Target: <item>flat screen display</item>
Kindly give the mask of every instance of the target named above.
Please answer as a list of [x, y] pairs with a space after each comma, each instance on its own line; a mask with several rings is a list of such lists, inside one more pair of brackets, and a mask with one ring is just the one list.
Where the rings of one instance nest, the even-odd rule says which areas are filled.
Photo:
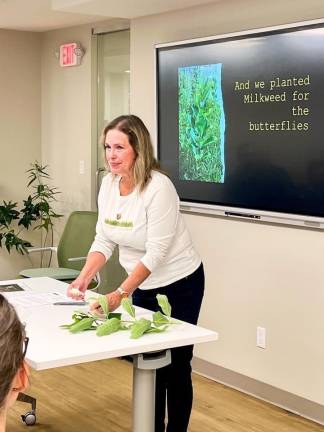
[[158, 155], [162, 168], [167, 171], [175, 185], [182, 201], [310, 216], [324, 217], [324, 24], [314, 24], [284, 29], [195, 41], [157, 48]]

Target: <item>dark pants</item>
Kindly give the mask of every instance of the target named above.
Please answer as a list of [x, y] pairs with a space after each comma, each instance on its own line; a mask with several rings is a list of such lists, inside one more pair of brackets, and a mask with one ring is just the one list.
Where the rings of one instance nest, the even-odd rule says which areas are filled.
[[[192, 405], [193, 395], [191, 376], [191, 362], [193, 354], [193, 345], [171, 349], [171, 364], [163, 368], [157, 370], [156, 376], [155, 427], [155, 432], [165, 432], [165, 418], [166, 398], [167, 404], [168, 419], [167, 432], [187, 432]], [[143, 290], [137, 289], [133, 295], [133, 303], [138, 306], [144, 307], [153, 311], [160, 310], [156, 298], [157, 294], [166, 294], [172, 309], [172, 317], [194, 324], [198, 323], [197, 322], [204, 291], [204, 271], [202, 263], [199, 268], [190, 275], [165, 287], [149, 290]]]

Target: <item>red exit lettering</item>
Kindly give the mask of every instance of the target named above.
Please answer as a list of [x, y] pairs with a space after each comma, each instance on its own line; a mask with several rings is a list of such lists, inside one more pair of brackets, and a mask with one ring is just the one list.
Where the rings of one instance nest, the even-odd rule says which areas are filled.
[[75, 43], [68, 43], [70, 44], [65, 44], [60, 46], [60, 65], [63, 67], [70, 66], [74, 66], [78, 64], [78, 60], [76, 55], [75, 54], [75, 49], [77, 48], [77, 44]]

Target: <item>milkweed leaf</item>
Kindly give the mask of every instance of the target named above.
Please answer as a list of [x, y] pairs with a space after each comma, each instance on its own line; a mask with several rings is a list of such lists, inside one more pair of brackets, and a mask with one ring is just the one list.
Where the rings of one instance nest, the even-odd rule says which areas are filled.
[[130, 298], [123, 298], [121, 304], [124, 309], [131, 317], [135, 319], [135, 309]]
[[70, 332], [75, 333], [81, 332], [82, 331], [89, 330], [92, 326], [93, 323], [95, 319], [91, 317], [88, 317], [81, 320], [80, 320], [73, 324], [69, 327]]
[[144, 318], [142, 318], [139, 320], [134, 322], [134, 323], [131, 328], [131, 338], [133, 339], [137, 339], [140, 337], [151, 328], [151, 321]]
[[156, 297], [159, 305], [162, 310], [162, 311], [167, 317], [171, 317], [171, 306], [166, 295], [158, 294]]
[[153, 317], [153, 322], [155, 326], [159, 327], [169, 323], [169, 318], [164, 315], [159, 311], [158, 311], [154, 313], [152, 317]]
[[96, 332], [97, 336], [103, 336], [111, 334], [118, 331], [120, 328], [120, 321], [119, 319], [114, 317], [114, 318], [109, 319], [102, 324], [97, 327]]
[[121, 320], [122, 315], [121, 313], [111, 312], [113, 313], [109, 313], [108, 317], [109, 319], [113, 318], [117, 318], [117, 319]]
[[165, 331], [168, 327], [168, 325], [166, 325], [162, 327], [152, 327], [145, 332], [147, 333], [160, 333]]
[[98, 299], [98, 302], [101, 307], [106, 318], [108, 318], [109, 312], [109, 306], [107, 297], [104, 295], [100, 295]]

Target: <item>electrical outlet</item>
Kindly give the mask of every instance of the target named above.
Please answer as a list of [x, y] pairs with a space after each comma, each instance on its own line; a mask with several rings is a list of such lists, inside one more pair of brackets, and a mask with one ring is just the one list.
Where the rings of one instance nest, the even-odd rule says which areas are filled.
[[264, 349], [266, 348], [266, 330], [264, 327], [260, 327], [258, 326], [257, 328], [256, 343], [257, 346]]

